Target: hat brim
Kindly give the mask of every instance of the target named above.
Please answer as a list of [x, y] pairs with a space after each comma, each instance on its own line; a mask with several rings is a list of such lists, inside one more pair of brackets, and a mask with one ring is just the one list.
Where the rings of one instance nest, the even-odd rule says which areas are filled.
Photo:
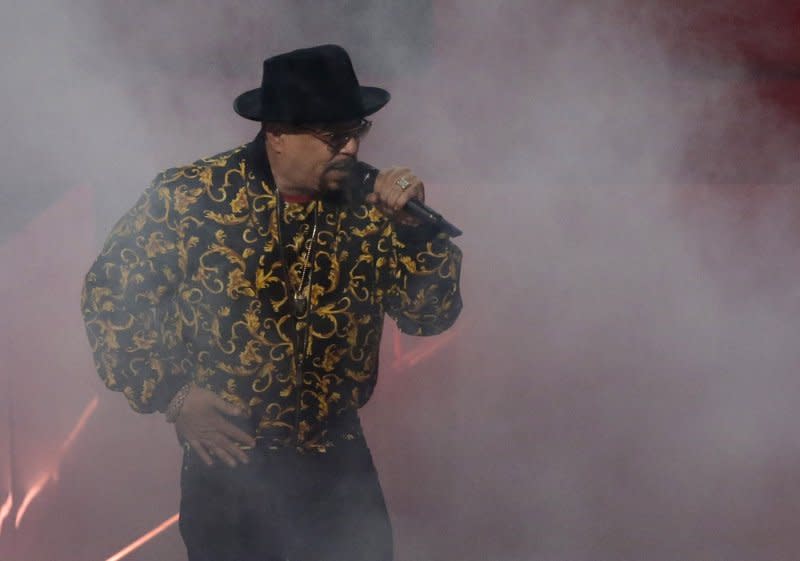
[[[260, 122], [266, 120], [281, 122], [287, 122], [286, 118], [278, 118], [266, 114], [261, 103], [261, 89], [255, 89], [243, 93], [234, 100], [233, 107], [237, 114], [247, 119]], [[372, 114], [378, 111], [388, 103], [391, 97], [388, 91], [381, 88], [365, 86], [360, 86], [362, 100], [363, 112], [359, 115], [354, 115], [353, 118], [361, 118]]]

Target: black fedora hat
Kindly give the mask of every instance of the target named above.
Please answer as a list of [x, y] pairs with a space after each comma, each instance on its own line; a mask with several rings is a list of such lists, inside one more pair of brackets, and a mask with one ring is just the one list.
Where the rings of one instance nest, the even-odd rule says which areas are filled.
[[234, 110], [241, 116], [251, 120], [291, 123], [327, 123], [347, 121], [361, 118], [374, 113], [383, 107], [390, 100], [390, 94], [381, 88], [360, 86], [347, 53], [342, 47], [335, 45], [323, 45], [293, 51], [268, 58], [263, 63], [262, 87], [242, 93], [234, 101]]

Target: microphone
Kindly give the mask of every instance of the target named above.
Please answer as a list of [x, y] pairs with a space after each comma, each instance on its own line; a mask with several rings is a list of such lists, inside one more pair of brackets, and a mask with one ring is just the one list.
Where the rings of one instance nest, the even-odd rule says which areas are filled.
[[[412, 198], [404, 205], [403, 210], [423, 223], [430, 225], [447, 234], [452, 238], [460, 236], [463, 232], [458, 228], [447, 221], [438, 213], [417, 199]], [[379, 172], [377, 168], [360, 161], [355, 164], [355, 172], [361, 183], [361, 192], [365, 195], [373, 191], [375, 181]]]

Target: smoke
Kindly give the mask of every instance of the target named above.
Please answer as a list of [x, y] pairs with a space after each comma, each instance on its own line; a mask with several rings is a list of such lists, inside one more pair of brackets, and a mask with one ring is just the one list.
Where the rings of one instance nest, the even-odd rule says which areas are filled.
[[[407, 370], [392, 369], [388, 341], [379, 389], [363, 415], [395, 524], [398, 559], [479, 559], [544, 561], [793, 559], [797, 546], [795, 475], [800, 458], [795, 431], [797, 267], [794, 262], [798, 130], [787, 109], [751, 77], [746, 50], [765, 44], [764, 53], [778, 53], [790, 37], [758, 31], [731, 38], [704, 31], [701, 24], [735, 11], [730, 3], [611, 2], [330, 2], [148, 2], [50, 1], [15, 6], [4, 20], [2, 37], [4, 182], [0, 236], [8, 240], [38, 212], [79, 184], [93, 187], [98, 241], [159, 170], [233, 147], [256, 135], [255, 127], [231, 112], [234, 96], [258, 85], [264, 56], [311, 44], [339, 42], [351, 51], [362, 84], [385, 86], [394, 96], [376, 120], [360, 156], [376, 166], [409, 165], [425, 180], [430, 204], [462, 229], [464, 314], [457, 324], [458, 336], [430, 358]], [[81, 547], [81, 558], [100, 557], [168, 517], [177, 491], [174, 440], [159, 422], [125, 413], [122, 399], [99, 388], [103, 426], [88, 426], [90, 442], [76, 447], [88, 454], [119, 453], [108, 460], [114, 484], [173, 489], [143, 506], [140, 494], [94, 492], [101, 468], [75, 460], [60, 482], [74, 501], [48, 500], [102, 532], [113, 513], [115, 530], [94, 550], [91, 537]], [[62, 415], [70, 420], [90, 398], [82, 381], [60, 395], [79, 404]], [[95, 375], [89, 368], [64, 373], [79, 381]], [[181, 550], [174, 533], [159, 555]], [[48, 402], [31, 399], [29, 407], [44, 417]], [[77, 344], [61, 351], [82, 358], [89, 350]], [[84, 248], [73, 259], [88, 265], [92, 254]], [[102, 502], [106, 520], [91, 518]]]
[[[514, 4], [449, 6], [439, 65], [428, 92], [416, 85], [414, 104], [425, 112], [417, 133], [425, 141], [418, 157], [447, 188], [429, 193], [465, 231], [465, 307], [460, 344], [408, 383], [402, 419], [372, 441], [398, 462], [418, 461], [410, 477], [425, 481], [402, 501], [408, 526], [425, 539], [403, 545], [409, 558], [580, 560], [625, 559], [790, 559], [795, 495], [786, 485], [799, 457], [793, 439], [796, 350], [792, 344], [796, 266], [792, 261], [795, 228], [793, 187], [758, 186], [796, 178], [797, 127], [751, 83], [735, 52], [687, 46], [679, 33], [703, 15], [660, 6], [642, 10], [620, 3], [536, 3], [536, 8]], [[732, 184], [715, 190], [693, 185], [707, 183]], [[380, 444], [400, 440], [401, 453]]]

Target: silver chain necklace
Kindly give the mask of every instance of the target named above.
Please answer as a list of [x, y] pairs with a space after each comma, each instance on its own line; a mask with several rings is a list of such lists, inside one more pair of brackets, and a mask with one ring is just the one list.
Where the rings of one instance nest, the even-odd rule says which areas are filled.
[[[298, 319], [304, 317], [306, 313], [310, 296], [311, 275], [308, 272], [311, 265], [311, 255], [317, 231], [318, 223], [318, 202], [315, 202], [314, 211], [314, 218], [312, 232], [310, 238], [305, 241], [305, 254], [299, 282], [293, 293], [293, 300], [295, 315]], [[278, 203], [280, 208], [281, 203], [280, 196]], [[305, 281], [308, 274], [308, 282]]]

